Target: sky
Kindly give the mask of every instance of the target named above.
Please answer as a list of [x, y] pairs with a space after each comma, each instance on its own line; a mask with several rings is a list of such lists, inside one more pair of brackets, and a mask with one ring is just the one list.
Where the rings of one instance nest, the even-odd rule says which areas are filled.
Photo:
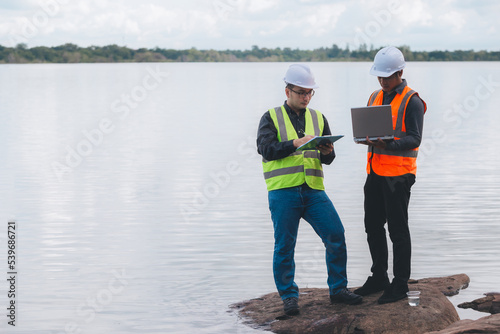
[[0, 0], [0, 45], [10, 47], [23, 43], [29, 47], [42, 46], [51, 47], [71, 43], [84, 47], [115, 44], [135, 49], [141, 48], [188, 49], [193, 47], [202, 50], [247, 50], [255, 46], [262, 48], [287, 48], [309, 50], [336, 45], [342, 48], [356, 49], [365, 44], [369, 47], [379, 48], [390, 45], [400, 46], [405, 45], [416, 51], [451, 50], [500, 51], [500, 0], [391, 0], [385, 1], [349, 0], [184, 0]]

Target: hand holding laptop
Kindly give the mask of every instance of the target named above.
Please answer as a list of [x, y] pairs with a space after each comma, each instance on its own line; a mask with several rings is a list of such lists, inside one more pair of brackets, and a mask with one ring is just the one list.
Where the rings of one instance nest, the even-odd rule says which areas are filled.
[[356, 143], [361, 144], [363, 144], [376, 147], [381, 149], [385, 149], [387, 145], [387, 141], [383, 140], [380, 138], [379, 138], [375, 141], [370, 140], [368, 136], [367, 136], [365, 141], [356, 142]]
[[381, 106], [372, 106], [357, 108], [351, 108], [353, 132], [354, 141], [357, 143], [378, 147], [384, 149], [386, 146], [387, 141], [390, 141], [394, 139], [393, 130], [391, 105], [383, 105]]

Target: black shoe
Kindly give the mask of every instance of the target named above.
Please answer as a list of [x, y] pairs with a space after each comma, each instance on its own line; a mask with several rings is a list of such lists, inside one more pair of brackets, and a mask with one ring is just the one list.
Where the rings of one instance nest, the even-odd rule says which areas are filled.
[[354, 293], [350, 291], [346, 288], [345, 288], [338, 293], [334, 295], [330, 295], [330, 301], [332, 304], [335, 303], [343, 303], [351, 305], [361, 304], [363, 298], [361, 296]]
[[294, 297], [291, 297], [284, 300], [283, 299], [284, 307], [284, 311], [286, 315], [291, 316], [298, 315], [300, 312], [298, 304], [298, 298]]
[[407, 294], [406, 294], [409, 290], [407, 284], [401, 283], [396, 283], [393, 281], [385, 290], [383, 294], [378, 300], [378, 304], [383, 304], [390, 303], [398, 301], [407, 297]]
[[360, 296], [364, 296], [385, 290], [390, 284], [388, 277], [378, 278], [371, 276], [370, 276], [364, 284], [363, 286], [355, 290], [354, 289], [354, 293], [360, 295]]

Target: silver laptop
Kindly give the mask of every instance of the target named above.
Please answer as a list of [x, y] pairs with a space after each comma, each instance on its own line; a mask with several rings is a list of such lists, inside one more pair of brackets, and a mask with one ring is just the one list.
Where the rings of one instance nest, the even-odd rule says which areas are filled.
[[394, 135], [392, 119], [391, 105], [382, 105], [380, 106], [371, 106], [356, 108], [351, 108], [352, 124], [354, 141], [359, 142], [366, 141], [366, 137], [375, 142], [379, 138], [386, 141], [394, 140]]

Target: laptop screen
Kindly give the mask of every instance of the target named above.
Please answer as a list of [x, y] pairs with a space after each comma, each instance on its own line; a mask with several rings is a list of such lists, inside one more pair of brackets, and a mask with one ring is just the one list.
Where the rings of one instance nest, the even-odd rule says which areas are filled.
[[371, 140], [376, 140], [380, 138], [384, 140], [394, 138], [393, 133], [394, 133], [393, 128], [391, 105], [383, 105], [381, 106], [371, 106], [356, 108], [351, 108], [353, 135], [355, 141], [365, 141], [367, 136]]

